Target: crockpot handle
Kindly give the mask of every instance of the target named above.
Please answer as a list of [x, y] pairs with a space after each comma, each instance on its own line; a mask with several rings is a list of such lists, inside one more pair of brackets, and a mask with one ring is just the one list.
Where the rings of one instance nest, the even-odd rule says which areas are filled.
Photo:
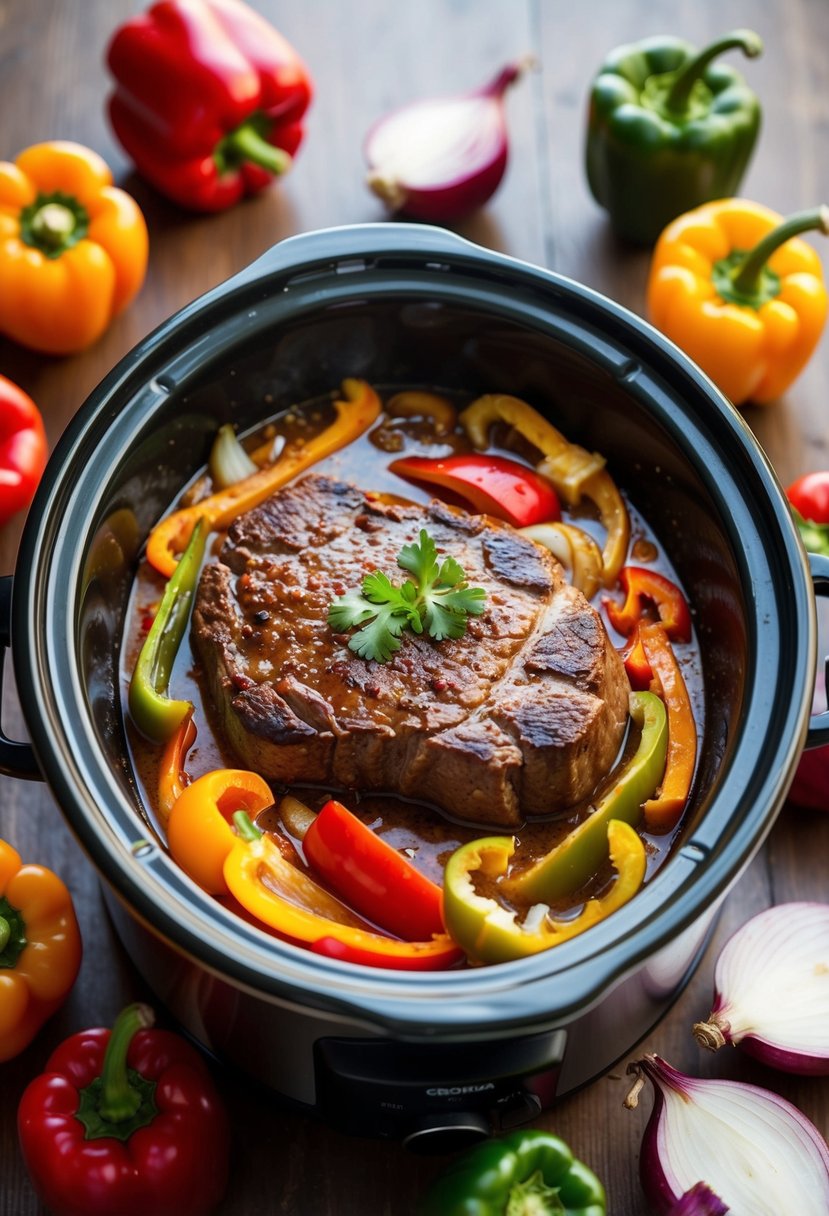
[[[0, 714], [0, 773], [26, 779], [41, 779], [41, 774], [31, 744], [12, 741], [3, 732]], [[12, 576], [0, 577], [0, 703], [2, 695], [5, 654], [11, 643], [11, 630]]]
[[[829, 598], [829, 557], [820, 554], [808, 553], [815, 595]], [[829, 744], [829, 710], [812, 715], [807, 736], [806, 747], [811, 748]], [[829, 698], [829, 656], [826, 656], [824, 662], [824, 684]]]

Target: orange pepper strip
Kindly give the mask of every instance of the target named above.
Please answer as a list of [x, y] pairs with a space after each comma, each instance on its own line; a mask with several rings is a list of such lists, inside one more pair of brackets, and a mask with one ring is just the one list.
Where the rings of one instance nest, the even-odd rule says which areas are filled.
[[112, 185], [111, 171], [96, 152], [67, 140], [36, 144], [18, 155], [16, 163], [0, 162], [0, 330], [25, 346], [52, 354], [70, 354], [86, 348], [99, 338], [114, 316], [130, 302], [144, 281], [148, 256], [148, 235], [143, 215], [132, 197]]
[[185, 788], [190, 785], [190, 778], [184, 767], [187, 756], [197, 739], [197, 730], [191, 709], [165, 747], [161, 761], [158, 783], [158, 809], [163, 821], [167, 821], [174, 805]]
[[175, 511], [160, 522], [150, 535], [147, 546], [147, 559], [163, 576], [170, 578], [175, 568], [178, 554], [183, 551], [198, 519], [206, 519], [209, 530], [220, 530], [228, 526], [236, 517], [261, 503], [297, 475], [350, 443], [371, 426], [379, 417], [382, 407], [379, 397], [365, 381], [347, 378], [342, 385], [344, 399], [335, 401], [336, 419], [328, 428], [300, 447], [290, 446], [275, 464], [259, 470], [248, 477], [192, 506]]
[[74, 983], [80, 966], [82, 950], [81, 939], [70, 893], [60, 878], [45, 867], [31, 864], [23, 865], [19, 854], [9, 845], [0, 839], [0, 1062], [10, 1059], [29, 1046], [42, 1025], [64, 1002]]
[[272, 790], [258, 774], [246, 770], [218, 769], [205, 774], [184, 788], [173, 804], [167, 826], [168, 844], [174, 860], [202, 887], [211, 894], [226, 895], [229, 890], [223, 873], [224, 861], [238, 840], [230, 823], [235, 811], [244, 810], [253, 818], [274, 802]]
[[684, 680], [665, 630], [660, 624], [639, 625], [639, 640], [668, 713], [668, 746], [665, 775], [657, 797], [646, 801], [643, 805], [646, 829], [652, 832], [667, 832], [675, 826], [686, 805], [696, 762], [697, 735], [690, 700]]
[[384, 962], [391, 968], [421, 964], [427, 968], [438, 968], [452, 965], [463, 957], [463, 953], [446, 934], [434, 935], [430, 941], [408, 942], [398, 940], [373, 931], [367, 922], [360, 922], [347, 908], [311, 879], [286, 862], [278, 848], [267, 835], [255, 840], [237, 839], [224, 864], [224, 875], [228, 888], [242, 906], [264, 925], [296, 941], [312, 944], [331, 937], [348, 948], [366, 952], [377, 966]]

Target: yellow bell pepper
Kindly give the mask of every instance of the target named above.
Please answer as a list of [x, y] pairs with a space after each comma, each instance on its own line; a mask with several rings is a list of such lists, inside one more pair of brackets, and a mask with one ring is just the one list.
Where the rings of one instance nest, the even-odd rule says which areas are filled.
[[444, 884], [444, 915], [449, 934], [465, 951], [470, 960], [488, 964], [510, 961], [549, 949], [584, 932], [605, 919], [634, 896], [643, 882], [646, 866], [645, 846], [634, 829], [621, 820], [611, 820], [606, 831], [610, 857], [618, 876], [609, 891], [601, 897], [588, 900], [578, 916], [568, 921], [552, 918], [546, 905], [536, 905], [542, 914], [541, 918], [531, 909], [523, 923], [519, 923], [516, 914], [491, 897], [476, 893], [472, 875], [478, 873], [496, 883], [506, 872], [515, 847], [514, 837], [492, 837], [471, 842], [455, 851], [446, 866]]
[[824, 206], [785, 218], [760, 205], [740, 198], [710, 202], [675, 219], [662, 233], [654, 250], [647, 290], [649, 319], [701, 367], [734, 404], [770, 402], [781, 396], [806, 365], [821, 335], [827, 315], [827, 296], [820, 259], [814, 249], [797, 235], [815, 229], [829, 234], [829, 207]]
[[630, 526], [628, 513], [618, 489], [604, 467], [604, 458], [570, 442], [532, 407], [521, 399], [504, 394], [488, 394], [478, 398], [461, 413], [460, 420], [475, 447], [481, 450], [487, 446], [489, 430], [494, 423], [502, 422], [512, 427], [543, 454], [544, 459], [537, 465], [537, 471], [549, 480], [567, 504], [575, 507], [584, 496], [595, 503], [607, 533], [602, 555], [603, 579], [605, 586], [613, 586], [626, 557], [630, 536]]
[[23, 864], [19, 854], [8, 844], [0, 839], [0, 1062], [10, 1059], [27, 1047], [45, 1021], [63, 1004], [75, 981], [80, 965], [82, 949], [80, 933], [69, 891], [60, 878], [42, 865]]
[[99, 339], [111, 321], [133, 298], [144, 280], [148, 256], [147, 228], [139, 207], [129, 195], [114, 186], [111, 172], [98, 154], [76, 143], [58, 141], [34, 145], [20, 154], [14, 163], [0, 161], [0, 332], [37, 351], [60, 355], [78, 352]]
[[336, 418], [330, 426], [301, 446], [289, 447], [274, 464], [261, 469], [240, 481], [190, 507], [179, 509], [163, 519], [151, 533], [147, 546], [147, 559], [164, 577], [171, 577], [176, 567], [178, 554], [184, 550], [198, 520], [205, 519], [209, 530], [220, 530], [227, 527], [238, 515], [260, 504], [297, 475], [353, 441], [377, 420], [381, 411], [381, 400], [367, 382], [347, 378], [342, 385], [344, 400], [335, 401]]

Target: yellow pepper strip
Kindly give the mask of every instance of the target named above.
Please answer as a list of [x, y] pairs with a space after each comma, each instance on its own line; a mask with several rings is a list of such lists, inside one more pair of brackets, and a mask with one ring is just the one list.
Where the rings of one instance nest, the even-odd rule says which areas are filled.
[[476, 893], [472, 877], [476, 872], [495, 883], [506, 872], [515, 847], [514, 837], [493, 837], [471, 842], [455, 851], [447, 864], [445, 872], [444, 913], [447, 928], [453, 939], [461, 945], [471, 961], [488, 964], [506, 962], [547, 950], [586, 931], [603, 920], [631, 899], [641, 887], [647, 867], [644, 844], [634, 829], [619, 819], [608, 823], [607, 838], [610, 857], [618, 876], [609, 891], [601, 897], [588, 900], [579, 915], [570, 921], [552, 918], [546, 905], [534, 905], [522, 925], [515, 914], [494, 899]]
[[44, 867], [31, 864], [23, 865], [18, 852], [0, 839], [0, 1062], [11, 1059], [27, 1047], [45, 1021], [63, 1004], [75, 981], [81, 962], [81, 939], [70, 893], [60, 878]]
[[252, 839], [238, 837], [224, 864], [224, 877], [230, 892], [243, 907], [264, 925], [295, 941], [310, 944], [332, 939], [370, 965], [385, 965], [392, 968], [416, 965], [438, 967], [451, 965], [463, 956], [457, 946], [446, 934], [434, 935], [430, 941], [416, 942], [402, 941], [374, 931], [369, 923], [355, 916], [346, 906], [285, 859], [279, 849], [267, 835]]
[[386, 412], [389, 418], [410, 417], [431, 419], [436, 433], [441, 436], [449, 434], [456, 427], [457, 417], [455, 408], [447, 398], [430, 392], [415, 390], [408, 390], [396, 394], [386, 403]]
[[221, 530], [229, 525], [234, 518], [260, 504], [297, 475], [350, 443], [371, 426], [379, 416], [382, 408], [379, 397], [365, 381], [347, 378], [342, 385], [343, 400], [335, 401], [336, 419], [328, 428], [301, 446], [289, 446], [275, 464], [259, 470], [248, 477], [192, 506], [175, 511], [160, 522], [150, 535], [147, 546], [147, 559], [163, 575], [169, 578], [175, 569], [178, 554], [183, 551], [198, 520], [205, 519], [208, 530]]
[[521, 533], [538, 544], [550, 550], [560, 563], [570, 569], [570, 582], [589, 599], [593, 597], [601, 585], [603, 572], [602, 553], [592, 536], [582, 529], [565, 523], [553, 522], [521, 528]]
[[167, 822], [173, 807], [183, 791], [190, 783], [190, 778], [184, 767], [187, 755], [196, 741], [197, 731], [191, 707], [190, 711], [166, 744], [161, 761], [157, 788], [159, 813], [163, 823]]
[[244, 809], [253, 818], [275, 802], [271, 789], [258, 774], [244, 770], [218, 769], [203, 775], [183, 789], [172, 806], [167, 827], [168, 845], [174, 860], [208, 893], [224, 896], [229, 892], [223, 871], [225, 861], [238, 839], [231, 824], [233, 813]]
[[20, 154], [14, 163], [0, 161], [0, 332], [33, 349], [53, 354], [70, 354], [81, 350], [98, 340], [115, 315], [129, 303], [144, 281], [148, 256], [148, 239], [145, 221], [139, 207], [129, 195], [114, 186], [111, 171], [97, 153], [76, 143], [57, 141], [32, 146]]
[[563, 500], [570, 506], [576, 506], [584, 496], [593, 501], [597, 507], [607, 534], [602, 556], [604, 585], [609, 587], [613, 585], [626, 558], [630, 537], [630, 524], [627, 510], [616, 486], [604, 467], [604, 458], [570, 442], [532, 407], [520, 399], [504, 394], [489, 394], [480, 397], [461, 413], [460, 421], [476, 448], [483, 449], [487, 446], [490, 427], [497, 422], [503, 422], [517, 430], [524, 438], [543, 453], [544, 458], [537, 467], [538, 472], [549, 479]]
[[662, 233], [655, 248], [648, 279], [647, 306], [651, 321], [694, 360], [737, 406], [749, 400], [761, 404], [776, 400], [799, 374], [813, 352], [827, 317], [827, 296], [820, 259], [814, 249], [796, 234], [817, 229], [829, 234], [829, 206], [785, 219], [770, 209], [744, 199], [725, 199], [704, 205], [676, 218]]
[[646, 829], [658, 833], [670, 831], [676, 824], [685, 809], [696, 762], [697, 737], [692, 708], [686, 685], [665, 629], [658, 623], [639, 625], [639, 639], [659, 693], [666, 707], [668, 722], [668, 745], [664, 777], [657, 796], [644, 802], [643, 807]]

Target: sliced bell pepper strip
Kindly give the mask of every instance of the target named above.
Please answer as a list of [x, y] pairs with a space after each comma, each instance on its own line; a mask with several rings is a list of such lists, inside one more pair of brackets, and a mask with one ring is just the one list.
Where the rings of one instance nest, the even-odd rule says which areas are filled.
[[0, 374], [0, 527], [19, 511], [27, 507], [32, 499], [46, 465], [48, 448], [42, 416], [32, 399], [16, 385]]
[[516, 528], [558, 519], [560, 515], [558, 500], [551, 484], [532, 469], [515, 461], [499, 456], [476, 453], [459, 453], [443, 458], [410, 456], [393, 461], [389, 466], [390, 471], [405, 479], [440, 486], [468, 502], [478, 511], [506, 521]]
[[587, 599], [592, 599], [601, 584], [603, 575], [602, 552], [589, 533], [575, 526], [559, 522], [549, 522], [535, 525], [521, 529], [522, 534], [542, 546], [550, 550], [561, 564], [570, 568], [572, 585], [582, 592]]
[[167, 821], [175, 803], [183, 791], [190, 783], [190, 778], [184, 767], [187, 755], [196, 741], [197, 731], [191, 707], [190, 712], [181, 723], [166, 745], [161, 761], [158, 780], [158, 807], [162, 820]]
[[639, 635], [640, 624], [637, 624], [630, 635], [627, 646], [621, 652], [627, 676], [632, 689], [636, 691], [646, 691], [650, 690], [653, 675], [642, 645]]
[[260, 190], [289, 167], [303, 136], [303, 117], [312, 97], [312, 80], [295, 50], [263, 16], [239, 0], [160, 0], [146, 12], [131, 18], [117, 30], [107, 51], [107, 62], [117, 86], [109, 101], [109, 116], [116, 135], [140, 172], [159, 191], [183, 207], [206, 212], [221, 210]]
[[258, 774], [246, 770], [218, 769], [205, 774], [184, 788], [172, 806], [167, 827], [168, 844], [174, 860], [209, 894], [223, 895], [229, 892], [223, 873], [224, 862], [237, 840], [231, 824], [234, 813], [244, 809], [254, 817], [274, 803], [272, 790]]
[[230, 1130], [227, 1116], [202, 1056], [183, 1037], [166, 1030], [152, 1029], [153, 1011], [137, 1003], [121, 1011], [111, 1031], [100, 1026], [76, 1033], [59, 1045], [49, 1058], [44, 1070], [24, 1091], [17, 1114], [21, 1151], [34, 1186], [51, 1216], [205, 1216], [217, 1208], [228, 1180]]
[[384, 929], [406, 940], [422, 940], [444, 932], [441, 888], [425, 876], [403, 856], [339, 802], [330, 799], [310, 824], [303, 838], [305, 856], [312, 868], [353, 908]]
[[688, 604], [680, 588], [666, 577], [647, 567], [624, 566], [619, 575], [619, 582], [626, 597], [621, 605], [609, 598], [603, 600], [610, 623], [616, 631], [628, 637], [642, 618], [643, 607], [642, 600], [646, 599], [655, 605], [661, 623], [668, 637], [675, 641], [686, 643], [691, 640], [692, 625]]
[[170, 699], [166, 694], [174, 662], [190, 616], [206, 542], [206, 532], [199, 520], [181, 559], [174, 567], [155, 617], [140, 652], [130, 683], [128, 697], [130, 716], [140, 731], [153, 742], [164, 743], [176, 732], [185, 718], [193, 712], [190, 701]]
[[43, 1024], [66, 1000], [78, 974], [82, 952], [81, 937], [70, 893], [60, 878], [42, 865], [23, 864], [21, 856], [8, 844], [0, 839], [0, 1063], [20, 1053], [31, 1043]]
[[641, 820], [643, 802], [655, 792], [665, 772], [668, 736], [667, 714], [662, 701], [652, 692], [630, 694], [630, 716], [641, 731], [638, 747], [610, 788], [599, 800], [590, 815], [545, 856], [501, 881], [501, 887], [508, 898], [522, 903], [551, 902], [576, 892], [596, 873], [607, 856], [607, 828], [610, 820], [621, 820], [633, 826]]
[[787, 219], [760, 205], [741, 198], [724, 198], [678, 216], [662, 233], [654, 251], [647, 287], [647, 309], [653, 323], [692, 358], [736, 406], [749, 401], [762, 405], [780, 397], [807, 364], [825, 326], [828, 303], [821, 261], [815, 249], [797, 234], [818, 230], [829, 235], [829, 205], [796, 214]]
[[371, 426], [381, 414], [381, 402], [374, 390], [364, 381], [346, 378], [342, 385], [343, 399], [335, 401], [336, 419], [330, 426], [301, 446], [288, 448], [274, 465], [265, 468], [190, 507], [179, 509], [161, 521], [149, 536], [147, 547], [147, 559], [163, 575], [170, 577], [175, 569], [177, 554], [184, 549], [198, 520], [204, 520], [207, 531], [224, 529], [237, 516], [261, 503], [298, 474], [350, 443]]
[[443, 1171], [418, 1203], [416, 1216], [606, 1216], [606, 1194], [601, 1182], [589, 1168], [574, 1157], [568, 1146], [556, 1136], [540, 1130], [526, 1129], [483, 1142], [462, 1154]]
[[501, 421], [517, 430], [525, 439], [542, 452], [544, 458], [536, 468], [539, 473], [550, 480], [558, 493], [570, 507], [577, 505], [583, 496], [591, 499], [596, 505], [607, 532], [603, 553], [604, 584], [612, 587], [626, 558], [630, 537], [630, 523], [627, 510], [617, 488], [604, 467], [604, 458], [571, 443], [526, 402], [505, 394], [490, 394], [480, 397], [461, 413], [460, 421], [476, 448], [482, 449], [487, 446], [490, 426]]
[[408, 390], [395, 394], [386, 404], [386, 412], [389, 418], [427, 418], [432, 421], [436, 434], [441, 436], [449, 434], [456, 427], [457, 415], [455, 408], [449, 400], [437, 394], [419, 390]]
[[444, 893], [446, 925], [452, 939], [462, 946], [471, 961], [487, 964], [506, 962], [547, 950], [582, 933], [607, 917], [634, 896], [644, 880], [646, 857], [644, 844], [634, 829], [621, 820], [611, 819], [606, 826], [606, 844], [618, 876], [606, 895], [588, 900], [580, 914], [572, 920], [555, 920], [543, 904], [538, 907], [547, 912], [540, 924], [532, 908], [523, 924], [519, 922], [516, 914], [494, 899], [476, 893], [472, 876], [476, 872], [497, 883], [506, 872], [515, 847], [514, 837], [494, 837], [470, 842], [455, 851], [446, 864]]
[[384, 936], [353, 916], [345, 906], [286, 861], [272, 840], [247, 824], [243, 813], [234, 816], [239, 835], [224, 864], [224, 878], [232, 895], [263, 924], [296, 941], [312, 945], [334, 938], [348, 949], [362, 952], [360, 959], [368, 965], [409, 969], [438, 969], [453, 965], [463, 957], [461, 949], [445, 934], [436, 935], [431, 940], [408, 942]]
[[686, 805], [696, 762], [697, 735], [691, 704], [686, 685], [666, 632], [659, 624], [640, 625], [639, 636], [643, 650], [667, 710], [668, 726], [668, 741], [665, 773], [657, 795], [644, 803], [645, 824], [649, 832], [667, 832], [675, 826]]

